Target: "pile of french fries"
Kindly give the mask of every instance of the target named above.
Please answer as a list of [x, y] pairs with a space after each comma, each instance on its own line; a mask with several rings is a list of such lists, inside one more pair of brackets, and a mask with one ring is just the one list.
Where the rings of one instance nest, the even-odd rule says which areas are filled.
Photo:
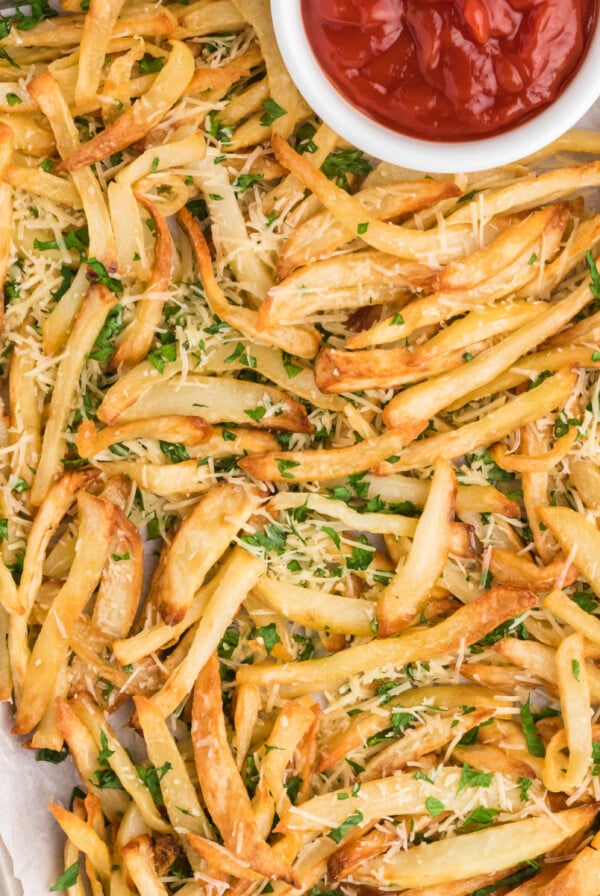
[[238, 896], [404, 892], [405, 896], [600, 895], [600, 604], [600, 277], [595, 260], [599, 240], [600, 135], [574, 131], [534, 158], [493, 171], [433, 177], [367, 158], [314, 118], [289, 78], [276, 48], [267, 0], [202, 0], [161, 4], [126, 0], [61, 0], [61, 15], [39, 0], [0, 22], [0, 276], [5, 295], [0, 351], [7, 398], [0, 431], [0, 697], [14, 704], [14, 732], [40, 761], [73, 762], [81, 779], [70, 806], [49, 805], [66, 838], [63, 871], [50, 888], [75, 896]]

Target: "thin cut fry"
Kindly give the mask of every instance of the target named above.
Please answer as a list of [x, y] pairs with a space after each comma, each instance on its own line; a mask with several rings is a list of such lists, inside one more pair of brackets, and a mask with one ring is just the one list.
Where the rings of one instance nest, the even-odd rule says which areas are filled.
[[450, 652], [459, 643], [472, 644], [503, 621], [525, 611], [537, 602], [533, 592], [498, 588], [484, 593], [472, 603], [458, 610], [446, 620], [431, 628], [406, 632], [399, 638], [384, 639], [349, 648], [337, 655], [298, 663], [286, 663], [279, 665], [259, 665], [240, 667], [237, 677], [238, 682], [265, 686], [280, 684], [296, 695], [310, 693], [317, 683], [323, 686], [338, 684], [354, 674], [389, 664], [401, 666], [418, 658], [422, 660]]
[[[213, 822], [218, 828], [226, 847], [236, 856], [248, 862], [251, 868], [270, 879], [280, 879], [290, 883], [296, 883], [295, 874], [286, 862], [280, 859], [271, 847], [260, 837], [246, 790], [238, 772], [228, 744], [222, 709], [218, 663], [217, 657], [213, 655], [197, 679], [194, 695], [192, 735], [196, 765], [203, 796]], [[235, 805], [235, 813], [230, 810]]]
[[441, 573], [451, 547], [450, 528], [454, 515], [456, 496], [456, 480], [451, 464], [439, 459], [436, 463], [430, 492], [421, 517], [416, 529], [411, 550], [405, 562], [398, 568], [394, 577], [379, 596], [377, 607], [378, 634], [381, 638], [391, 636], [406, 627], [422, 608]]
[[131, 107], [103, 131], [77, 150], [72, 150], [62, 165], [67, 171], [76, 171], [85, 166], [91, 165], [143, 138], [160, 122], [186, 89], [192, 77], [194, 69], [194, 59], [188, 47], [180, 41], [172, 41], [172, 50], [163, 69], [159, 73], [151, 88]]

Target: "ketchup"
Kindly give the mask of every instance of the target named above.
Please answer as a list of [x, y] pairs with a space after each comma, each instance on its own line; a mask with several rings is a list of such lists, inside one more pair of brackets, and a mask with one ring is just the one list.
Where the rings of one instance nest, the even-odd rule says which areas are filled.
[[323, 70], [340, 92], [367, 116], [396, 131], [422, 139], [454, 141], [484, 137], [503, 132], [538, 113], [558, 96], [582, 62], [593, 28], [596, 11], [596, 0], [302, 0], [304, 22], [309, 41]]

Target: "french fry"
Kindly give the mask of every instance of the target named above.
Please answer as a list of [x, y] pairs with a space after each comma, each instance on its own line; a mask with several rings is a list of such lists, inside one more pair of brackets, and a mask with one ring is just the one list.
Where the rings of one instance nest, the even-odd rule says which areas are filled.
[[85, 607], [99, 581], [108, 553], [114, 525], [114, 505], [84, 492], [78, 496], [79, 523], [78, 549], [67, 581], [56, 597], [33, 648], [24, 681], [22, 698], [15, 721], [15, 733], [28, 733], [38, 723], [50, 704], [55, 679], [62, 663], [66, 661], [69, 649], [69, 634], [75, 621]]
[[248, 685], [237, 689], [234, 718], [234, 725], [236, 736], [236, 763], [239, 771], [241, 770], [249, 750], [255, 725], [257, 721], [262, 702], [258, 688]]
[[451, 838], [417, 846], [402, 854], [401, 859], [367, 861], [355, 876], [363, 883], [373, 880], [370, 872], [377, 873], [379, 887], [385, 881], [407, 888], [438, 884], [506, 869], [526, 861], [559, 845], [572, 834], [587, 828], [596, 811], [593, 805], [564, 811], [549, 817], [544, 816], [493, 826], [485, 830], [460, 835], [458, 839]]
[[154, 204], [140, 196], [136, 196], [137, 202], [148, 212], [156, 230], [156, 238], [154, 250], [154, 263], [143, 298], [136, 305], [134, 319], [126, 329], [122, 339], [111, 361], [113, 367], [117, 368], [121, 366], [130, 367], [144, 359], [150, 350], [156, 329], [160, 322], [164, 301], [167, 293], [172, 263], [172, 243], [167, 223]]
[[597, 896], [599, 888], [598, 879], [600, 864], [600, 853], [597, 835], [589, 845], [579, 852], [577, 856], [561, 867], [559, 871], [548, 881], [543, 883], [536, 892], [543, 896], [558, 896], [562, 893], [572, 893], [578, 896]]
[[104, 813], [109, 820], [113, 822], [124, 814], [128, 800], [127, 794], [119, 790], [98, 787], [95, 783], [95, 772], [100, 769], [97, 763], [98, 755], [98, 750], [94, 739], [84, 724], [80, 720], [66, 700], [59, 698], [56, 702], [57, 723], [60, 731], [68, 747], [78, 773], [90, 793], [94, 794], [100, 801]]
[[98, 477], [94, 471], [73, 471], [65, 474], [53, 484], [39, 510], [30, 533], [29, 550], [25, 557], [18, 595], [18, 601], [25, 611], [23, 615], [12, 616], [9, 627], [9, 643], [12, 675], [16, 698], [19, 703], [30, 655], [28, 640], [27, 621], [37, 597], [42, 581], [43, 559], [48, 546], [63, 518], [74, 502], [78, 490], [84, 488]]
[[452, 466], [447, 461], [437, 460], [435, 466], [430, 492], [421, 517], [417, 525], [411, 550], [405, 562], [397, 568], [395, 575], [379, 596], [376, 613], [378, 625], [377, 632], [379, 637], [386, 637], [399, 633], [419, 613], [441, 573], [450, 549], [450, 527], [453, 519], [456, 499], [456, 480]]
[[520, 777], [532, 779], [536, 777], [536, 768], [534, 764], [527, 762], [527, 758], [515, 758], [509, 750], [504, 750], [490, 744], [477, 744], [469, 746], [456, 746], [453, 751], [453, 756], [460, 762], [467, 762], [471, 767], [488, 772], [497, 772], [505, 776], [516, 780]]
[[360, 776], [360, 781], [372, 781], [386, 776], [404, 768], [410, 762], [418, 759], [461, 737], [493, 716], [495, 709], [481, 709], [466, 715], [454, 716], [437, 716], [423, 726], [407, 731], [401, 739], [391, 743], [370, 760]]
[[136, 714], [146, 742], [149, 758], [156, 769], [168, 768], [160, 779], [160, 788], [171, 823], [176, 830], [183, 828], [192, 835], [210, 839], [212, 835], [208, 821], [198, 799], [194, 785], [191, 780], [184, 761], [177, 747], [176, 743], [163, 718], [162, 714], [151, 700], [138, 695], [135, 699]]
[[414, 289], [426, 285], [431, 278], [431, 271], [426, 266], [412, 262], [405, 262], [384, 253], [369, 250], [331, 258], [300, 269], [270, 289], [260, 309], [259, 324], [264, 328], [278, 324], [293, 324], [321, 310], [360, 307], [374, 300], [392, 300], [399, 290], [406, 287]]
[[295, 875], [290, 866], [278, 856], [260, 835], [246, 790], [240, 777], [228, 744], [222, 708], [217, 657], [213, 655], [198, 677], [194, 693], [192, 736], [195, 759], [201, 789], [208, 810], [223, 839], [225, 847], [248, 863], [252, 869], [268, 878], [279, 879], [292, 883], [296, 882]]
[[233, 5], [245, 21], [251, 25], [256, 34], [265, 63], [271, 98], [286, 112], [272, 124], [273, 133], [280, 134], [284, 137], [289, 136], [307, 108], [288, 72], [279, 51], [272, 24], [269, 8], [266, 0], [233, 0]]
[[416, 425], [411, 435], [393, 430], [347, 448], [323, 450], [310, 450], [290, 452], [272, 452], [243, 459], [239, 464], [240, 468], [257, 479], [278, 482], [324, 481], [354, 474], [376, 465], [392, 454], [400, 450], [426, 427], [428, 423], [424, 421]]
[[89, 11], [84, 20], [80, 51], [80, 60], [75, 95], [76, 104], [81, 106], [94, 99], [100, 85], [104, 61], [112, 31], [124, 4], [124, 0], [111, 0], [107, 3], [100, 0], [94, 0], [90, 2]]
[[490, 553], [489, 570], [497, 583], [519, 588], [528, 587], [537, 592], [547, 592], [556, 586], [558, 582], [562, 582], [563, 587], [571, 584], [577, 579], [578, 575], [576, 568], [572, 565], [567, 564], [564, 558], [558, 558], [546, 567], [538, 567], [523, 555], [519, 555], [503, 549], [494, 547]]
[[502, 342], [484, 352], [472, 361], [466, 363], [457, 371], [443, 374], [430, 383], [413, 387], [396, 396], [387, 406], [384, 415], [386, 425], [397, 428], [404, 420], [410, 425], [410, 420], [433, 416], [460, 396], [461, 388], [464, 393], [472, 390], [473, 386], [488, 382], [549, 336], [559, 329], [589, 303], [591, 296], [588, 284], [584, 284], [562, 302], [548, 309], [544, 315], [523, 326], [515, 333], [506, 337]]
[[559, 619], [565, 622], [587, 639], [600, 646], [600, 620], [580, 607], [561, 590], [554, 590], [543, 599], [543, 606]]
[[[90, 167], [72, 174], [72, 179], [79, 193], [88, 224], [90, 238], [89, 249], [89, 257], [98, 259], [109, 271], [116, 271], [116, 249], [110, 220], [101, 189]], [[29, 92], [49, 121], [53, 131], [60, 156], [64, 158], [81, 149], [78, 132], [58, 83], [49, 71], [37, 77], [28, 84]]]
[[45, 497], [60, 468], [60, 459], [63, 453], [65, 441], [64, 432], [71, 409], [71, 404], [87, 354], [91, 352], [108, 314], [116, 303], [116, 296], [102, 285], [95, 285], [89, 289], [68, 341], [65, 356], [59, 365], [49, 411], [48, 421], [44, 432], [39, 463], [31, 494], [32, 503], [39, 505]]
[[92, 458], [109, 448], [113, 444], [140, 438], [157, 438], [165, 441], [180, 442], [189, 446], [196, 446], [207, 442], [213, 434], [213, 430], [202, 417], [171, 415], [163, 417], [136, 420], [130, 423], [105, 428], [98, 431], [93, 421], [89, 420], [82, 422], [78, 430], [76, 443], [78, 452], [81, 457]]
[[[163, 686], [153, 697], [153, 702], [165, 719], [192, 690], [195, 682], [203, 667], [219, 644], [226, 630], [249, 591], [253, 588], [264, 571], [264, 563], [255, 557], [236, 546], [220, 571], [219, 582], [205, 608], [184, 661], [175, 668]], [[233, 504], [235, 496], [223, 496], [224, 501]], [[172, 571], [168, 561], [163, 576], [167, 575]], [[208, 513], [214, 513], [214, 508], [207, 508]], [[227, 512], [232, 513], [228, 506]], [[236, 524], [240, 522], [239, 515]]]
[[[128, 422], [153, 416], [163, 416], [169, 414], [183, 414], [196, 417], [200, 408], [204, 420], [210, 423], [228, 422], [295, 432], [311, 432], [311, 427], [305, 407], [279, 389], [229, 377], [205, 377], [191, 374], [189, 377], [162, 381], [148, 387], [134, 404], [116, 418], [120, 422]], [[117, 421], [106, 414], [106, 405], [99, 413], [100, 419], [109, 424]]]
[[143, 547], [141, 538], [137, 529], [116, 505], [114, 511], [114, 533], [109, 555], [94, 605], [92, 620], [97, 629], [109, 639], [126, 637], [131, 627], [138, 609], [142, 590], [143, 566]]
[[180, 41], [174, 40], [172, 44], [172, 49], [165, 65], [158, 74], [153, 84], [140, 100], [118, 118], [107, 128], [80, 148], [71, 150], [62, 164], [65, 169], [72, 172], [95, 163], [145, 137], [163, 118], [180, 97], [191, 80], [194, 69], [194, 59], [188, 47]]
[[369, 601], [350, 597], [342, 597], [317, 590], [312, 590], [288, 584], [283, 584], [272, 578], [263, 577], [254, 585], [253, 592], [273, 610], [296, 623], [321, 631], [329, 630], [345, 634], [366, 637], [371, 636], [374, 617], [374, 607]]
[[168, 896], [168, 892], [160, 880], [155, 870], [152, 846], [149, 836], [142, 836], [129, 841], [122, 849], [122, 857], [126, 868], [138, 891], [150, 896]]
[[234, 856], [229, 850], [215, 842], [192, 833], [188, 837], [190, 845], [207, 864], [211, 869], [215, 869], [218, 873], [249, 881], [263, 881], [263, 875], [253, 870], [248, 863]]
[[391, 846], [395, 839], [395, 833], [379, 828], [375, 829], [353, 841], [351, 840], [340, 847], [329, 859], [327, 865], [328, 874], [333, 882], [337, 882], [352, 873], [354, 869], [360, 867], [364, 861], [382, 855]]
[[162, 818], [156, 808], [149, 790], [138, 775], [135, 766], [127, 752], [120, 743], [101, 710], [87, 696], [79, 696], [71, 701], [71, 706], [78, 717], [85, 725], [95, 741], [98, 750], [103, 752], [103, 768], [111, 768], [124, 789], [135, 803], [144, 822], [152, 830], [168, 834], [171, 828]]
[[[438, 770], [434, 783], [420, 779], [415, 779], [412, 774], [398, 772], [388, 777], [362, 783], [358, 795], [352, 796], [352, 787], [314, 797], [299, 807], [292, 807], [282, 817], [276, 828], [279, 833], [291, 831], [327, 831], [339, 827], [349, 817], [356, 813], [362, 817], [358, 820], [359, 830], [362, 826], [389, 816], [400, 816], [408, 814], [421, 815], [428, 814], [426, 805], [431, 798], [443, 793], [447, 796], [446, 809], [462, 814], [471, 797], [463, 791], [458, 791], [451, 786], [461, 778], [456, 768], [442, 766]], [[486, 794], [490, 804], [498, 805], [502, 798], [500, 792], [496, 791], [497, 784], [491, 783]], [[506, 792], [507, 803], [516, 805], [518, 793], [512, 797]]]
[[187, 210], [182, 210], [178, 216], [178, 221], [190, 239], [211, 308], [220, 318], [245, 334], [258, 340], [272, 344], [299, 357], [310, 358], [316, 354], [320, 338], [316, 330], [304, 327], [291, 330], [279, 326], [265, 330], [260, 327], [256, 312], [252, 309], [233, 306], [228, 303], [214, 276], [207, 244], [199, 226]]
[[93, 829], [89, 823], [85, 822], [74, 813], [66, 810], [61, 806], [50, 803], [48, 808], [57, 822], [65, 832], [67, 836], [79, 850], [88, 856], [94, 869], [106, 880], [110, 875], [110, 855], [106, 844]]
[[592, 587], [596, 593], [600, 593], [600, 571], [596, 559], [600, 545], [600, 534], [595, 526], [578, 513], [566, 507], [540, 507], [537, 511], [538, 515], [542, 521], [551, 531], [565, 553]]
[[[315, 367], [315, 377], [320, 389], [328, 393], [337, 393], [408, 385], [425, 379], [435, 384], [438, 374], [453, 377], [459, 368], [464, 368], [465, 353], [462, 347], [447, 353], [430, 355], [411, 352], [409, 348], [399, 347], [383, 350], [375, 349], [358, 352], [349, 352], [324, 348], [318, 355]], [[490, 347], [490, 342], [484, 341], [470, 346], [470, 354], [473, 359]], [[408, 418], [406, 425], [411, 426], [413, 421]], [[403, 419], [395, 415], [398, 422]]]
[[285, 769], [294, 758], [294, 754], [302, 739], [309, 731], [315, 719], [311, 706], [298, 702], [288, 702], [282, 708], [276, 720], [265, 747], [266, 753], [261, 765], [261, 773], [253, 803], [255, 821], [262, 836], [266, 837], [270, 834], [275, 814], [279, 814], [291, 805], [285, 789], [284, 782]]
[[172, 624], [181, 621], [192, 603], [194, 594], [202, 584], [207, 573], [223, 554], [237, 533], [260, 503], [260, 497], [239, 486], [232, 484], [225, 484], [215, 487], [200, 501], [182, 524], [169, 548], [163, 568], [158, 570], [159, 609], [165, 621]]
[[[431, 180], [390, 183], [384, 187], [378, 186], [362, 189], [354, 194], [357, 201], [379, 220], [389, 220], [420, 211], [442, 200], [458, 196], [459, 191], [456, 185], [447, 182]], [[343, 244], [354, 239], [355, 235], [329, 212], [321, 210], [293, 231], [284, 244], [278, 265], [279, 280], [284, 280], [295, 268], [312, 263], [331, 254]]]
[[590, 459], [575, 459], [571, 461], [570, 468], [571, 476], [576, 487], [585, 504], [589, 507], [596, 511], [600, 510], [600, 468]]
[[578, 428], [571, 426], [567, 433], [556, 441], [554, 447], [539, 458], [530, 455], [524, 456], [517, 454], [510, 454], [505, 446], [501, 444], [492, 446], [490, 453], [495, 462], [503, 469], [512, 472], [547, 472], [567, 456], [578, 437], [579, 433]]
[[592, 755], [592, 711], [590, 707], [590, 690], [587, 677], [587, 666], [584, 653], [584, 640], [581, 634], [576, 633], [566, 637], [556, 651], [556, 668], [562, 714], [564, 722], [565, 742], [569, 751], [569, 757], [563, 772], [564, 759], [555, 755], [550, 743], [547, 753], [543, 779], [546, 786], [553, 791], [573, 792], [581, 785], [589, 769]]
[[[559, 684], [556, 666], [556, 651], [550, 647], [542, 644], [521, 642], [517, 639], [505, 638], [495, 644], [493, 649], [511, 662], [527, 670], [528, 674], [538, 677], [553, 685]], [[593, 664], [586, 662], [586, 669], [591, 698], [594, 704], [600, 700], [600, 676], [597, 669]]]
[[466, 424], [453, 432], [439, 434], [400, 451], [400, 461], [381, 463], [375, 471], [381, 475], [391, 472], [408, 470], [433, 463], [436, 457], [454, 459], [483, 445], [501, 439], [517, 428], [524, 426], [563, 404], [566, 400], [575, 382], [576, 373], [564, 369], [548, 379], [534, 390], [525, 393], [509, 401], [502, 407], [491, 412], [478, 421]]
[[178, 37], [194, 37], [226, 31], [240, 31], [244, 26], [244, 18], [236, 9], [235, 5], [229, 0], [217, 0], [217, 2], [205, 3], [200, 5], [196, 4], [191, 10], [184, 10], [182, 15], [178, 20], [178, 25], [176, 33]]
[[277, 512], [300, 507], [305, 507], [318, 514], [338, 520], [348, 528], [357, 530], [362, 529], [377, 534], [414, 537], [417, 526], [416, 520], [399, 514], [387, 515], [374, 512], [359, 513], [351, 508], [344, 501], [327, 498], [313, 492], [304, 492], [280, 492], [269, 501], [269, 508]]
[[363, 645], [353, 646], [333, 656], [296, 663], [286, 663], [274, 666], [261, 664], [241, 667], [237, 674], [237, 682], [265, 686], [280, 684], [295, 695], [310, 693], [317, 682], [323, 687], [338, 684], [355, 674], [387, 664], [402, 666], [416, 658], [423, 659], [446, 655], [461, 641], [467, 646], [475, 642], [503, 621], [521, 613], [535, 605], [536, 599], [532, 592], [525, 590], [521, 591], [504, 588], [492, 588], [472, 603], [458, 610], [447, 619], [430, 628], [406, 632], [398, 638], [380, 639]]

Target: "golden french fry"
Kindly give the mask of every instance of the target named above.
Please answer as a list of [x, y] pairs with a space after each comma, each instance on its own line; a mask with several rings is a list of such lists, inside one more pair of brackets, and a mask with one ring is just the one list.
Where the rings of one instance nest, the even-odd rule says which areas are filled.
[[518, 454], [511, 454], [503, 443], [492, 446], [490, 453], [495, 462], [503, 469], [512, 472], [547, 472], [567, 456], [579, 436], [578, 427], [571, 426], [567, 433], [556, 441], [553, 448], [542, 456], [536, 457], [530, 455], [522, 456]]
[[[522, 642], [517, 639], [505, 638], [495, 644], [493, 649], [511, 662], [527, 670], [529, 674], [544, 680], [552, 685], [558, 685], [558, 677], [556, 667], [556, 650], [545, 645], [535, 642]], [[600, 674], [594, 665], [586, 662], [586, 669], [591, 697], [594, 704], [600, 700]]]
[[[458, 781], [457, 769], [450, 766], [442, 766], [438, 769], [434, 782], [415, 778], [411, 773], [399, 772], [387, 777], [362, 783], [358, 794], [352, 795], [352, 788], [346, 788], [317, 796], [298, 807], [291, 807], [282, 817], [276, 828], [276, 832], [313, 831], [329, 831], [342, 825], [346, 819], [356, 814], [359, 828], [388, 816], [417, 815], [428, 814], [427, 806], [430, 800], [438, 798], [441, 793], [446, 797], [445, 803], [447, 810], [462, 815], [472, 799], [471, 794], [451, 786]], [[492, 782], [486, 790], [486, 803], [498, 806], [503, 800], [502, 789]], [[508, 790], [504, 793], [508, 806], [516, 807], [519, 800], [519, 793], [509, 794]]]
[[573, 459], [570, 464], [570, 470], [571, 476], [576, 487], [585, 504], [589, 507], [596, 511], [600, 510], [600, 470], [597, 464], [590, 459], [585, 459]]
[[178, 221], [191, 241], [211, 309], [223, 320], [242, 332], [260, 341], [272, 344], [299, 357], [310, 358], [316, 354], [320, 340], [318, 332], [312, 327], [292, 329], [278, 326], [265, 330], [260, 327], [256, 312], [252, 309], [230, 305], [215, 278], [207, 244], [198, 223], [187, 210], [182, 210], [177, 217]]
[[150, 838], [146, 835], [131, 839], [123, 848], [121, 852], [125, 866], [138, 891], [146, 896], [168, 896], [168, 892], [155, 871], [153, 853]]
[[172, 243], [167, 223], [154, 204], [140, 196], [136, 196], [137, 201], [149, 214], [154, 224], [156, 235], [154, 251], [154, 263], [143, 298], [136, 305], [134, 319], [125, 330], [123, 338], [111, 360], [112, 367], [116, 369], [122, 365], [129, 368], [143, 360], [151, 349], [153, 339], [161, 318], [163, 305], [167, 294], [172, 262]]
[[32, 503], [39, 505], [45, 497], [60, 468], [60, 459], [64, 451], [65, 440], [64, 432], [71, 409], [71, 402], [78, 385], [79, 380], [87, 355], [91, 352], [108, 314], [116, 303], [116, 296], [102, 285], [95, 285], [89, 289], [68, 341], [65, 356], [59, 365], [49, 411], [48, 421], [44, 432], [39, 463], [31, 495]]
[[98, 755], [98, 749], [95, 741], [85, 725], [80, 720], [66, 700], [58, 698], [56, 705], [57, 723], [60, 731], [68, 747], [78, 773], [90, 793], [94, 794], [100, 801], [104, 813], [111, 823], [123, 815], [129, 798], [127, 794], [123, 791], [110, 788], [100, 788], [95, 783], [95, 772], [101, 770], [97, 763]]
[[523, 326], [515, 333], [506, 337], [502, 342], [483, 352], [472, 361], [466, 363], [457, 371], [451, 371], [426, 384], [421, 384], [405, 391], [393, 399], [386, 408], [384, 418], [388, 426], [397, 427], [407, 420], [409, 426], [411, 420], [431, 417], [459, 398], [461, 393], [465, 394], [478, 385], [489, 382], [525, 354], [558, 330], [588, 304], [593, 296], [586, 282], [564, 300], [549, 308], [544, 315]]
[[296, 695], [310, 693], [317, 683], [322, 687], [338, 684], [355, 674], [389, 664], [402, 666], [418, 658], [422, 660], [451, 652], [461, 642], [467, 646], [478, 640], [503, 621], [518, 615], [536, 604], [536, 597], [531, 591], [502, 588], [492, 588], [467, 606], [461, 608], [447, 619], [428, 629], [408, 631], [398, 638], [379, 639], [363, 645], [353, 646], [333, 656], [296, 663], [285, 663], [275, 666], [262, 664], [240, 667], [236, 676], [239, 682], [261, 686], [279, 684]]
[[239, 464], [240, 468], [256, 479], [277, 482], [325, 481], [361, 472], [380, 463], [386, 458], [398, 452], [426, 427], [428, 423], [424, 421], [415, 425], [411, 434], [391, 430], [373, 438], [347, 448], [282, 452], [272, 452], [243, 459]]
[[188, 47], [180, 41], [172, 41], [172, 49], [165, 65], [158, 74], [150, 89], [132, 106], [103, 131], [80, 148], [71, 150], [63, 163], [64, 169], [74, 172], [83, 167], [91, 165], [143, 138], [162, 120], [169, 110], [178, 100], [191, 80], [194, 69], [194, 59]]
[[[89, 246], [89, 255], [103, 263], [109, 272], [116, 271], [116, 249], [110, 220], [101, 188], [90, 167], [72, 174], [72, 178], [81, 198], [88, 225], [90, 239]], [[53, 131], [60, 156], [64, 158], [80, 150], [80, 142], [78, 132], [59, 85], [49, 71], [33, 79], [28, 85], [29, 92], [49, 121]]]
[[559, 581], [563, 587], [572, 584], [578, 577], [577, 569], [571, 564], [569, 565], [564, 558], [558, 558], [545, 567], [540, 567], [535, 564], [524, 555], [515, 554], [501, 548], [493, 547], [490, 553], [489, 571], [496, 583], [519, 588], [528, 587], [537, 592], [547, 592], [556, 587]]
[[580, 607], [561, 590], [554, 590], [543, 599], [543, 606], [548, 609], [557, 617], [568, 624], [577, 632], [596, 644], [600, 645], [600, 620]]
[[600, 548], [600, 531], [582, 515], [566, 507], [539, 507], [536, 512], [542, 521], [550, 530], [567, 556], [593, 588], [596, 593], [600, 595], [600, 569], [597, 559]]
[[163, 568], [158, 570], [159, 609], [165, 621], [172, 624], [181, 621], [192, 603], [194, 594], [202, 584], [207, 573], [223, 554], [240, 529], [260, 503], [260, 497], [241, 486], [224, 483], [215, 487], [199, 501], [192, 512], [182, 524], [168, 550]]
[[124, 0], [90, 0], [89, 11], [84, 20], [80, 51], [80, 59], [75, 94], [76, 104], [81, 106], [94, 99], [100, 85], [102, 70], [112, 31], [124, 4]]
[[543, 779], [546, 786], [552, 791], [573, 792], [581, 785], [589, 769], [592, 759], [592, 711], [590, 707], [590, 691], [587, 675], [587, 666], [584, 653], [584, 640], [582, 634], [576, 633], [565, 638], [556, 651], [556, 668], [566, 744], [569, 751], [569, 757], [564, 771], [564, 756], [556, 755], [552, 748], [552, 740], [547, 752]]
[[391, 472], [408, 470], [432, 464], [438, 456], [453, 459], [472, 451], [482, 445], [497, 441], [516, 429], [536, 420], [543, 415], [562, 405], [567, 399], [575, 383], [577, 374], [568, 370], [562, 370], [546, 380], [537, 388], [508, 401], [504, 406], [489, 413], [481, 419], [463, 426], [452, 432], [439, 434], [402, 450], [398, 461], [381, 463], [375, 472], [381, 475]]
[[109, 851], [106, 844], [93, 829], [89, 823], [85, 822], [74, 813], [66, 810], [61, 806], [50, 803], [48, 807], [51, 813], [68, 837], [80, 851], [88, 856], [94, 869], [100, 874], [103, 879], [109, 879], [111, 864]]
[[307, 109], [306, 105], [289, 74], [279, 51], [273, 28], [269, 6], [266, 0], [233, 0], [233, 4], [245, 22], [249, 23], [255, 31], [265, 63], [271, 98], [286, 112], [272, 124], [273, 132], [287, 137], [292, 131]]
[[215, 842], [192, 833], [188, 837], [190, 845], [207, 864], [211, 869], [215, 869], [218, 873], [250, 881], [264, 881], [264, 875], [255, 871], [244, 861], [238, 858], [229, 850]]
[[81, 457], [92, 458], [109, 448], [114, 444], [140, 438], [157, 438], [165, 441], [178, 442], [191, 446], [199, 445], [207, 442], [213, 434], [213, 430], [202, 417], [171, 415], [170, 416], [142, 419], [111, 427], [107, 427], [98, 431], [93, 421], [88, 420], [81, 423], [77, 433], [77, 450]]
[[360, 781], [372, 781], [394, 773], [399, 769], [403, 769], [408, 763], [436, 750], [454, 740], [463, 736], [474, 728], [490, 719], [495, 714], [495, 709], [480, 709], [470, 713], [451, 716], [435, 716], [424, 725], [407, 731], [402, 738], [391, 743], [372, 758], [360, 776]]
[[209, 824], [201, 805], [183, 759], [175, 741], [161, 713], [152, 701], [139, 695], [134, 698], [137, 717], [145, 739], [150, 760], [156, 769], [168, 768], [160, 779], [160, 786], [166, 809], [174, 829], [184, 828], [192, 835], [208, 838], [212, 836]]
[[33, 648], [25, 677], [21, 702], [15, 721], [14, 731], [18, 733], [28, 733], [37, 724], [50, 704], [55, 679], [62, 663], [66, 661], [69, 649], [69, 635], [75, 621], [85, 608], [99, 581], [109, 550], [111, 536], [113, 532], [115, 506], [82, 491], [78, 498], [79, 519], [80, 523], [77, 548], [74, 561], [65, 584], [54, 600], [51, 608]]
[[342, 597], [324, 592], [282, 583], [273, 578], [263, 577], [254, 585], [253, 592], [272, 609], [280, 613], [286, 618], [306, 627], [322, 631], [330, 630], [340, 633], [368, 637], [373, 633], [374, 607], [370, 601], [348, 597]]
[[[211, 655], [217, 648], [226, 630], [249, 591], [254, 588], [265, 568], [264, 562], [236, 546], [220, 571], [219, 581], [204, 610], [185, 660], [173, 670], [164, 685], [153, 697], [153, 702], [165, 719], [191, 691], [198, 676]], [[235, 496], [221, 493], [219, 505], [226, 507], [225, 513], [232, 513]], [[219, 512], [218, 508], [208, 507], [204, 510], [210, 517], [210, 523], [217, 525], [215, 511]], [[163, 577], [174, 573], [168, 558]], [[176, 618], [182, 612], [178, 606]], [[176, 581], [181, 589], [181, 578]], [[236, 526], [241, 522], [238, 515]]]
[[[357, 201], [379, 220], [389, 220], [420, 211], [442, 200], [458, 196], [460, 192], [454, 183], [432, 180], [409, 181], [365, 188], [354, 194]], [[342, 244], [354, 239], [354, 234], [349, 230], [329, 212], [321, 211], [311, 217], [292, 232], [283, 246], [278, 265], [279, 280], [284, 280], [294, 269], [330, 255]]]
[[600, 855], [599, 844], [596, 838], [567, 863], [562, 865], [557, 873], [552, 875], [551, 880], [543, 882], [536, 892], [541, 896], [557, 896], [564, 893], [574, 894], [574, 896], [596, 896], [600, 891]]
[[246, 790], [240, 777], [228, 744], [222, 708], [218, 659], [213, 655], [198, 677], [194, 693], [192, 735], [195, 759], [201, 789], [208, 810], [223, 839], [225, 846], [236, 856], [247, 862], [251, 868], [268, 878], [280, 879], [290, 883], [296, 883], [295, 874], [287, 862], [281, 859], [260, 835]]
[[452, 466], [440, 458], [435, 464], [430, 492], [421, 517], [417, 525], [411, 549], [405, 561], [397, 569], [395, 575], [379, 596], [376, 613], [378, 625], [377, 632], [379, 637], [388, 637], [405, 628], [418, 613], [428, 598], [441, 573], [451, 547], [450, 527], [453, 521], [456, 498], [456, 480]]
[[94, 605], [92, 620], [98, 630], [109, 639], [126, 637], [137, 613], [142, 591], [143, 567], [143, 544], [138, 530], [119, 508], [115, 506], [114, 513], [114, 525], [115, 529], [109, 555]]
[[221, 423], [226, 422], [294, 432], [311, 432], [312, 428], [305, 407], [280, 389], [227, 377], [206, 377], [195, 375], [160, 381], [147, 387], [138, 400], [127, 409], [115, 417], [109, 414], [107, 404], [114, 398], [109, 394], [99, 410], [99, 418], [108, 423], [132, 421], [153, 416], [159, 417], [169, 414], [184, 414], [197, 417], [199, 411], [208, 423]]
[[118, 778], [122, 786], [135, 803], [146, 825], [152, 830], [164, 833], [170, 833], [170, 827], [162, 818], [155, 806], [150, 792], [137, 773], [136, 768], [128, 753], [120, 743], [111, 727], [106, 720], [103, 713], [87, 695], [78, 697], [71, 701], [71, 705], [78, 718], [83, 722], [95, 741], [97, 749], [103, 751], [103, 769], [110, 768]]
[[391, 882], [400, 887], [415, 887], [442, 883], [505, 869], [529, 860], [559, 845], [571, 835], [588, 827], [597, 810], [593, 805], [559, 812], [554, 815], [542, 816], [493, 826], [484, 830], [413, 847], [397, 859], [372, 860], [365, 863], [355, 877], [363, 883], [373, 881], [373, 875], [377, 875], [377, 886]]
[[[403, 261], [384, 253], [367, 250], [321, 261], [297, 271], [270, 289], [260, 309], [259, 324], [264, 328], [278, 324], [295, 323], [321, 310], [360, 307], [374, 301], [393, 300], [399, 289], [424, 287], [431, 278], [431, 270], [424, 265]], [[358, 282], [361, 289], [355, 290]]]

